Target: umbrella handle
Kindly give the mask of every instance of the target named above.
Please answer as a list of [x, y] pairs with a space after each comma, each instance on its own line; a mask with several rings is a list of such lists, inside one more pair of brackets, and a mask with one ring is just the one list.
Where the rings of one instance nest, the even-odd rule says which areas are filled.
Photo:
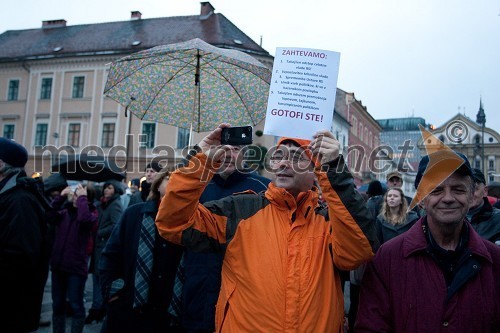
[[132, 102], [136, 100], [136, 98], [132, 96], [130, 96], [130, 101], [126, 106], [124, 111], [125, 115], [126, 118], [128, 115], [129, 114], [127, 112], [128, 108]]

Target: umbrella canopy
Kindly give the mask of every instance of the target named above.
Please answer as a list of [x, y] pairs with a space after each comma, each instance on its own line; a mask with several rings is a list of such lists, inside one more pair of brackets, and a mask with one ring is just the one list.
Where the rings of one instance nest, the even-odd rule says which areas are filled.
[[126, 177], [120, 168], [114, 162], [103, 156], [85, 155], [73, 155], [67, 156], [63, 155], [58, 163], [55, 163], [52, 167], [52, 172], [58, 172], [65, 178], [69, 180], [85, 180], [97, 182], [102, 182], [110, 180], [121, 180]]
[[265, 118], [271, 71], [253, 57], [237, 50], [217, 48], [197, 38], [186, 42], [160, 46], [139, 52], [115, 61], [111, 65], [104, 93], [126, 107], [125, 113], [129, 110], [142, 120], [156, 121], [183, 128], [192, 128], [195, 132], [211, 131], [221, 123], [227, 122], [234, 126], [255, 125]]

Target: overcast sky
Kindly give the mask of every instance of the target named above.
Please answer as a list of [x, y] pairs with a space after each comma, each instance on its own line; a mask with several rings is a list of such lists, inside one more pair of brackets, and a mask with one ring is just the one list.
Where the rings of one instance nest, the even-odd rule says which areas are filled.
[[[331, 50], [341, 52], [338, 87], [354, 94], [367, 108], [369, 113], [376, 119], [415, 116], [423, 117], [429, 123], [439, 126], [459, 112], [464, 113], [474, 120], [482, 97], [488, 126], [500, 132], [500, 0], [333, 0], [211, 0], [211, 4], [250, 37], [259, 43], [262, 35], [262, 46], [274, 56], [276, 47], [299, 47]], [[93, 0], [79, 1], [57, 0], [29, 0], [11, 2], [2, 8], [0, 31], [39, 28], [43, 20], [64, 19], [71, 25], [130, 20], [130, 11], [140, 10], [143, 19], [161, 17], [199, 14], [201, 1], [187, 0]]]

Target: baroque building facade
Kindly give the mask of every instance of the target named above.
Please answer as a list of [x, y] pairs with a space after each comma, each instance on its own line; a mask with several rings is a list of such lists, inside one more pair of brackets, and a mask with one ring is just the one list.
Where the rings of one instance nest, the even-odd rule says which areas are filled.
[[[124, 107], [102, 94], [111, 62], [126, 55], [156, 46], [200, 38], [217, 47], [235, 49], [251, 55], [272, 69], [273, 57], [224, 16], [216, 11], [209, 2], [201, 2], [200, 15], [143, 19], [141, 12], [133, 11], [129, 21], [69, 26], [65, 20], [43, 21], [42, 28], [7, 31], [0, 35], [0, 135], [11, 138], [24, 145], [30, 151], [27, 172], [39, 171], [44, 176], [49, 174], [55, 156], [63, 147], [71, 153], [88, 153], [93, 150], [99, 155], [108, 156], [114, 154], [122, 166], [126, 165], [128, 178], [141, 176], [147, 161], [161, 153], [159, 146], [171, 146], [175, 156], [167, 156], [167, 162], [173, 166], [182, 156], [182, 151], [189, 143], [189, 130], [158, 123], [142, 121], [131, 115], [123, 117]], [[270, 145], [274, 138], [263, 135], [254, 137], [257, 145]], [[198, 142], [206, 133], [194, 133], [192, 142]], [[263, 122], [254, 128], [255, 132], [262, 130]]]

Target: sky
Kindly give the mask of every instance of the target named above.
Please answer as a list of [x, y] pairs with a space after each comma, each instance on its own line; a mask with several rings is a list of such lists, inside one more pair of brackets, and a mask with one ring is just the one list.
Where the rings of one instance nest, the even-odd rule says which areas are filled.
[[[262, 47], [274, 55], [276, 47], [301, 47], [341, 52], [338, 87], [348, 92], [353, 92], [375, 119], [410, 117], [423, 117], [427, 123], [440, 126], [459, 112], [475, 120], [481, 97], [486, 115], [486, 126], [500, 132], [500, 0], [308, 0], [212, 0], [215, 11], [225, 16], [257, 43], [262, 40]], [[199, 15], [201, 1], [187, 0], [94, 0], [78, 1], [56, 0], [28, 0], [11, 2], [1, 10], [0, 31], [40, 28], [42, 20], [65, 19], [68, 25], [86, 24], [129, 20], [131, 11], [140, 10], [143, 19], [172, 16]]]

